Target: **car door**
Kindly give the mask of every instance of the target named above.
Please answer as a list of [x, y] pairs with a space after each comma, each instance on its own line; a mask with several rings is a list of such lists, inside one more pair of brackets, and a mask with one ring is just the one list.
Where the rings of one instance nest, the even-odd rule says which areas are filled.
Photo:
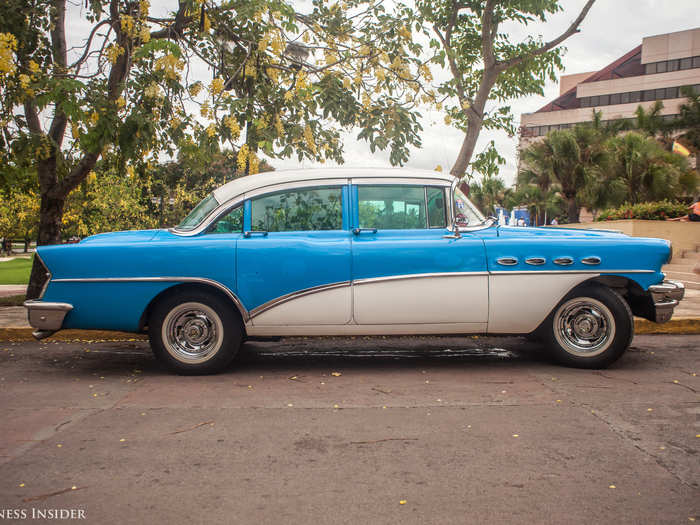
[[237, 244], [237, 283], [239, 297], [249, 310], [253, 326], [342, 325], [351, 321], [350, 263], [350, 233], [347, 220], [348, 190], [346, 185], [326, 185], [288, 188], [255, 196], [245, 201], [244, 232]]
[[360, 325], [393, 324], [426, 324], [441, 325], [460, 324], [465, 331], [484, 331], [488, 318], [488, 279], [483, 241], [467, 232], [457, 239], [447, 228], [449, 214], [447, 206], [450, 193], [448, 187], [417, 184], [356, 184], [354, 180], [350, 190], [353, 196], [354, 224], [352, 246], [353, 288], [353, 307], [354, 321]]

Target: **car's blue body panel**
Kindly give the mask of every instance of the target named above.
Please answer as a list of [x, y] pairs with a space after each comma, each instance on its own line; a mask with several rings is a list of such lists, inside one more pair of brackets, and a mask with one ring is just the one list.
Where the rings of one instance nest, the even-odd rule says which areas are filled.
[[271, 300], [290, 293], [326, 284], [351, 281], [350, 245], [352, 233], [347, 230], [299, 232], [272, 232], [265, 236], [252, 235], [239, 241], [237, 254], [238, 264], [238, 288], [232, 288], [247, 309], [251, 310]]
[[450, 232], [442, 229], [391, 230], [380, 230], [375, 233], [363, 232], [355, 236], [352, 243], [353, 279], [361, 279], [401, 275], [458, 272], [486, 272], [486, 261], [483, 241], [477, 235], [466, 233], [459, 239], [449, 239], [444, 236]]
[[[391, 230], [353, 234], [351, 229], [358, 224], [356, 186], [345, 186], [343, 190], [343, 230], [334, 231], [298, 232], [272, 232], [267, 235], [219, 234], [201, 234], [189, 237], [176, 235], [164, 229], [94, 235], [76, 245], [44, 246], [37, 250], [53, 276], [42, 300], [69, 303], [74, 306], [63, 322], [65, 328], [97, 328], [136, 331], [146, 307], [159, 293], [178, 284], [178, 277], [215, 280], [234, 294], [248, 312], [286, 294], [322, 285], [389, 276], [470, 272], [585, 272], [621, 275], [637, 283], [643, 290], [663, 280], [661, 269], [669, 254], [668, 241], [634, 238], [612, 232], [549, 228], [492, 228], [462, 234], [458, 239], [445, 238], [447, 229]], [[244, 203], [244, 230], [250, 230], [250, 200]], [[553, 260], [564, 255], [574, 259], [571, 266], [556, 265]], [[518, 264], [506, 267], [496, 261], [501, 257], [516, 257]], [[580, 259], [591, 256], [600, 257], [600, 265], [584, 265]], [[543, 257], [547, 262], [536, 266], [525, 263], [528, 257]], [[157, 282], [139, 281], [139, 279], [168, 278]], [[94, 282], [101, 279], [123, 279], [119, 282]]]

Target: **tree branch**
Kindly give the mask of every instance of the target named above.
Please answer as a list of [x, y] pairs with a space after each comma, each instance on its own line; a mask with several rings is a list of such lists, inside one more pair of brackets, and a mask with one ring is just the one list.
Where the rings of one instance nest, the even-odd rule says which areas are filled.
[[498, 23], [494, 23], [493, 17], [496, 0], [488, 0], [485, 5], [482, 17], [482, 26], [481, 30], [482, 42], [482, 50], [485, 70], [491, 67], [496, 63], [494, 48], [494, 41]]
[[[67, 61], [67, 49], [65, 33], [65, 0], [54, 0], [54, 15], [52, 19], [51, 39], [54, 68], [62, 73], [66, 71]], [[54, 117], [51, 124], [48, 135], [55, 143], [59, 150], [64, 139], [68, 118], [58, 104], [56, 104]]]
[[111, 19], [107, 19], [101, 21], [92, 29], [85, 46], [85, 50], [83, 54], [76, 62], [71, 65], [68, 69], [76, 69], [75, 73], [78, 74], [82, 65], [87, 59], [90, 53], [90, 49], [92, 40], [97, 30], [102, 26], [106, 24], [111, 24]]
[[185, 16], [187, 4], [181, 0], [180, 0], [177, 13], [176, 13], [174, 22], [168, 26], [158, 31], [151, 32], [151, 39], [164, 38], [172, 38], [176, 40], [183, 36], [184, 27], [196, 19], [192, 16]]
[[553, 40], [530, 52], [522, 55], [517, 56], [503, 62], [496, 63], [496, 69], [499, 73], [517, 65], [527, 60], [543, 54], [556, 47], [571, 36], [579, 32], [579, 26], [585, 18], [596, 0], [588, 0], [581, 11], [578, 16], [566, 31]]
[[467, 100], [466, 93], [462, 80], [462, 76], [451, 49], [451, 36], [457, 20], [458, 12], [461, 6], [454, 0], [452, 6], [452, 10], [445, 31], [444, 36], [436, 26], [433, 26], [433, 29], [442, 43], [447, 57], [450, 70], [454, 79], [458, 95], [460, 102]]

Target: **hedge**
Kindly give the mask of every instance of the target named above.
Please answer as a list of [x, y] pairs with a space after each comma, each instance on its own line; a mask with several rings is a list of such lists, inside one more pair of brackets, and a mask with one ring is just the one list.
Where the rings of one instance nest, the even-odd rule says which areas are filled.
[[666, 201], [650, 202], [635, 204], [624, 204], [617, 208], [603, 210], [596, 219], [596, 221], [604, 221], [626, 219], [663, 220], [685, 216], [688, 212], [687, 205]]

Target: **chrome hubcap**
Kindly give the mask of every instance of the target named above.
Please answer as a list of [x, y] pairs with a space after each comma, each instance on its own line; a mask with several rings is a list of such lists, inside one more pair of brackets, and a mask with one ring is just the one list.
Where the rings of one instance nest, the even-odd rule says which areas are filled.
[[177, 360], [192, 364], [200, 363], [209, 359], [220, 349], [223, 339], [223, 327], [221, 319], [213, 309], [202, 303], [191, 302], [178, 305], [170, 311], [163, 322], [162, 335], [167, 351]]
[[585, 357], [593, 357], [605, 351], [611, 345], [615, 332], [615, 325], [612, 313], [604, 304], [593, 298], [582, 297], [569, 300], [558, 309], [554, 317], [554, 335], [561, 346], [568, 352], [574, 355]]

